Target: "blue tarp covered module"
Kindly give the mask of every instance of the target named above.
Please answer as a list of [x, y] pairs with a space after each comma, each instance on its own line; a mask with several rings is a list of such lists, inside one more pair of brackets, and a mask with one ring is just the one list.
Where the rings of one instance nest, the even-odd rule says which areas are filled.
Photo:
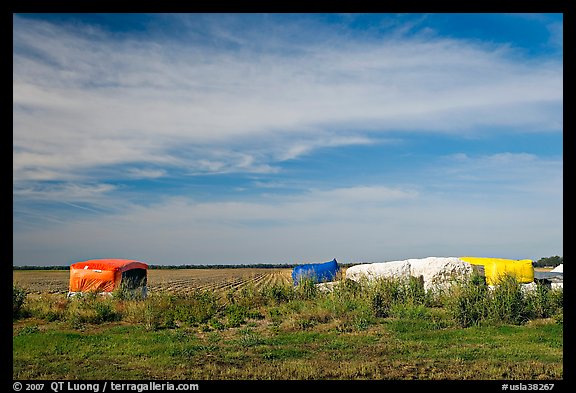
[[294, 285], [298, 285], [301, 280], [305, 278], [312, 279], [316, 283], [330, 281], [334, 281], [339, 268], [337, 261], [334, 258], [332, 261], [321, 263], [317, 263], [295, 266], [292, 272], [292, 276]]

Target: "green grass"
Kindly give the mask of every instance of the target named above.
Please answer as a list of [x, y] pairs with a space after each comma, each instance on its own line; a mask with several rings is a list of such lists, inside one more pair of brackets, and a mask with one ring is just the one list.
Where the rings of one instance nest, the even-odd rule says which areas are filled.
[[[495, 379], [554, 380], [563, 378], [563, 327], [561, 315], [562, 296], [558, 292], [541, 290], [533, 295], [522, 295], [511, 281], [506, 287], [490, 292], [473, 283], [464, 284], [449, 296], [438, 297], [422, 292], [416, 281], [404, 284], [385, 281], [367, 284], [345, 283], [332, 293], [321, 293], [309, 285], [298, 288], [276, 286], [272, 288], [252, 288], [230, 293], [223, 302], [211, 294], [198, 292], [188, 295], [153, 294], [146, 300], [117, 299], [93, 297], [70, 299], [56, 296], [26, 299], [19, 305], [19, 312], [13, 323], [13, 379], [19, 379], [294, 379], [371, 379], [394, 380], [421, 379]], [[491, 307], [490, 313], [480, 311], [473, 299]], [[493, 318], [505, 310], [514, 313], [513, 318]]]
[[562, 379], [562, 326], [554, 323], [525, 326], [473, 327], [465, 329], [457, 328], [430, 331], [428, 325], [400, 319], [384, 320], [366, 333], [352, 333], [301, 331], [268, 332], [264, 326], [206, 333], [184, 328], [150, 331], [137, 326], [110, 325], [82, 331], [71, 331], [55, 324], [38, 328], [22, 327], [13, 338], [13, 375], [15, 379], [289, 379], [357, 378], [362, 379], [410, 379], [414, 378], [437, 379]]

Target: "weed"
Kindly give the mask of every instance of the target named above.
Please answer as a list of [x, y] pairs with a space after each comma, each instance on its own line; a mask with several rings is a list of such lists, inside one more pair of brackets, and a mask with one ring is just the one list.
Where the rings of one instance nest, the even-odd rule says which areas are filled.
[[225, 311], [226, 317], [226, 327], [238, 327], [245, 323], [248, 316], [248, 309], [245, 307], [234, 303], [227, 306]]
[[19, 330], [18, 333], [19, 336], [24, 335], [32, 334], [37, 333], [40, 331], [38, 326], [36, 325], [29, 325], [31, 326], [26, 326]]
[[315, 281], [309, 278], [303, 278], [294, 289], [296, 298], [302, 300], [309, 300], [314, 299], [318, 296], [319, 292], [318, 288], [315, 284]]
[[485, 282], [477, 278], [478, 273], [473, 273], [470, 279], [456, 284], [451, 288], [450, 295], [447, 299], [447, 308], [452, 317], [460, 327], [467, 327], [478, 324], [487, 317], [488, 310], [487, 307], [487, 299], [488, 289]]
[[27, 293], [25, 289], [17, 285], [13, 285], [13, 318], [17, 318], [23, 305], [27, 295]]
[[563, 325], [563, 311], [562, 311], [555, 313], [553, 317], [556, 323], [560, 325]]
[[390, 311], [390, 316], [395, 318], [412, 319], [430, 319], [430, 312], [428, 308], [423, 305], [419, 304], [403, 303], [396, 303], [391, 306]]
[[374, 316], [383, 318], [389, 316], [390, 305], [389, 298], [385, 297], [382, 293], [378, 292], [374, 292], [376, 293], [371, 294], [370, 305]]
[[240, 335], [239, 344], [243, 347], [250, 347], [263, 344], [264, 342], [263, 338], [259, 334], [254, 331], [250, 329], [242, 329], [244, 330], [240, 330]]
[[226, 326], [219, 320], [214, 318], [213, 318], [208, 322], [210, 327], [216, 330], [224, 330]]
[[192, 325], [207, 322], [216, 315], [219, 309], [218, 299], [213, 292], [205, 291], [196, 291], [185, 296], [175, 297], [172, 301], [176, 319]]
[[93, 304], [93, 308], [95, 312], [95, 315], [92, 321], [94, 323], [98, 323], [109, 322], [114, 321], [119, 319], [119, 315], [114, 311], [113, 306], [109, 301], [98, 301]]
[[514, 276], [505, 273], [499, 280], [490, 294], [488, 305], [488, 314], [491, 319], [497, 322], [501, 323], [522, 324], [528, 320], [525, 298], [519, 282]]
[[403, 287], [403, 292], [404, 302], [415, 304], [425, 304], [427, 299], [427, 295], [424, 286], [423, 276], [415, 277], [410, 275], [408, 282]]
[[272, 307], [268, 309], [268, 315], [272, 324], [272, 325], [276, 326], [280, 325], [283, 319], [283, 315], [280, 309], [276, 307]]
[[527, 305], [528, 309], [528, 313], [531, 318], [546, 318], [551, 316], [554, 311], [551, 306], [551, 300], [549, 295], [550, 291], [550, 288], [543, 284], [539, 282], [534, 290], [526, 294]]
[[262, 292], [266, 298], [271, 300], [276, 305], [287, 302], [294, 298], [294, 290], [292, 285], [282, 284], [274, 284], [270, 286], [265, 286], [262, 290]]

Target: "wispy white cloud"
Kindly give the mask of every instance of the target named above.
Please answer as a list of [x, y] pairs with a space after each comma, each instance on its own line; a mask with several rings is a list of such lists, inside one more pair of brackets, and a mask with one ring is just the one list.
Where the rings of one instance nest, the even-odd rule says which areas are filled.
[[42, 182], [21, 182], [13, 186], [13, 223], [15, 234], [27, 228], [38, 228], [42, 230], [50, 231], [54, 223], [61, 225], [70, 221], [74, 215], [69, 215], [69, 210], [78, 213], [90, 212], [99, 215], [109, 214], [114, 211], [120, 211], [128, 205], [113, 194], [119, 188], [111, 184], [94, 182], [84, 183], [66, 182], [62, 183]]
[[[513, 46], [446, 38], [424, 29], [425, 16], [409, 25], [388, 20], [357, 37], [344, 25], [322, 26], [311, 19], [287, 19], [287, 23], [266, 22], [267, 15], [248, 15], [249, 21], [234, 15], [158, 15], [183, 27], [177, 37], [157, 32], [116, 34], [83, 24], [56, 24], [15, 15], [13, 33], [13, 192], [15, 203], [14, 263], [58, 264], [102, 254], [144, 259], [152, 263], [299, 262], [337, 257], [343, 261], [397, 259], [437, 253], [499, 255], [503, 257], [539, 257], [562, 248], [562, 159], [498, 150], [478, 156], [466, 151], [445, 157], [431, 157], [425, 168], [410, 172], [405, 179], [392, 181], [382, 169], [382, 177], [328, 185], [319, 179], [289, 177], [287, 167], [323, 149], [357, 148], [399, 143], [403, 133], [482, 137], [482, 133], [562, 132], [563, 72], [560, 59], [522, 56]], [[185, 183], [196, 175], [251, 174], [244, 183], [231, 186], [239, 193], [252, 186], [251, 197], [228, 194], [224, 197], [196, 199], [194, 195], [174, 197], [159, 187], [152, 198], [134, 198], [122, 181], [147, 180]], [[41, 203], [58, 203], [85, 213], [67, 221], [57, 209], [46, 211]], [[33, 216], [58, 225], [34, 226]], [[549, 25], [550, 30], [561, 36], [560, 26]], [[46, 250], [53, 250], [51, 260], [44, 259]], [[521, 250], [522, 255], [509, 255], [511, 249]], [[408, 34], [419, 28], [422, 34]]]
[[252, 154], [243, 152], [231, 151], [219, 148], [215, 148], [199, 152], [196, 156], [204, 158], [195, 159], [191, 159], [185, 164], [189, 169], [188, 174], [192, 175], [203, 174], [217, 174], [236, 173], [269, 174], [278, 172], [279, 168], [268, 164], [262, 159], [262, 155], [258, 153]]
[[[44, 245], [73, 241], [77, 250], [83, 250], [82, 259], [91, 255], [129, 255], [159, 264], [218, 263], [308, 262], [336, 258], [341, 262], [357, 262], [380, 261], [435, 255], [457, 256], [466, 254], [491, 255], [514, 258], [538, 258], [548, 251], [547, 244], [557, 244], [563, 229], [556, 225], [555, 217], [562, 206], [533, 206], [527, 203], [506, 204], [511, 200], [481, 204], [458, 196], [453, 198], [379, 186], [367, 186], [326, 190], [313, 190], [298, 196], [273, 195], [251, 202], [230, 201], [218, 202], [200, 202], [181, 197], [164, 200], [152, 206], [131, 206], [119, 214], [97, 217], [89, 217], [45, 230], [28, 231], [26, 241], [33, 241], [41, 249]], [[17, 237], [14, 246], [16, 251], [26, 247], [23, 239]], [[55, 259], [43, 263], [65, 263]], [[65, 259], [69, 252], [62, 251], [61, 258]], [[33, 263], [38, 261], [26, 260], [18, 263]]]
[[[558, 115], [562, 100], [562, 64], [557, 62], [518, 59], [504, 46], [482, 46], [468, 42], [442, 38], [357, 41], [351, 37], [335, 35], [324, 29], [324, 39], [307, 44], [303, 40], [293, 41], [280, 33], [268, 42], [265, 51], [243, 39], [242, 34], [217, 25], [217, 19], [210, 21], [212, 28], [229, 41], [235, 36], [240, 49], [231, 50], [225, 47], [188, 46], [183, 42], [158, 39], [120, 38], [92, 27], [77, 25], [57, 25], [14, 15], [13, 97], [14, 107], [14, 181], [80, 176], [86, 168], [135, 162], [164, 163], [202, 168], [206, 171], [273, 171], [275, 161], [294, 158], [318, 148], [370, 142], [374, 133], [400, 130], [461, 133], [485, 124], [530, 129], [561, 130]], [[232, 145], [239, 147], [256, 161], [247, 164], [232, 151], [225, 160], [214, 160], [211, 156]], [[204, 152], [190, 161], [171, 155], [182, 145], [196, 145]], [[345, 131], [352, 127], [365, 131], [351, 135]], [[288, 55], [281, 49], [286, 45], [294, 51]], [[319, 130], [324, 135], [319, 140], [313, 137]]]
[[513, 191], [517, 195], [526, 195], [530, 198], [546, 195], [555, 195], [561, 201], [563, 190], [563, 158], [541, 158], [533, 154], [504, 152], [495, 154], [478, 156], [471, 156], [464, 153], [458, 153], [444, 158], [443, 162], [433, 169], [438, 177], [445, 179], [444, 186], [451, 184], [451, 188], [459, 188], [466, 191], [475, 190], [475, 193], [494, 194], [505, 193], [508, 198]]
[[135, 178], [147, 178], [149, 179], [158, 178], [162, 177], [166, 175], [166, 171], [162, 169], [154, 169], [132, 168], [128, 170], [129, 175]]
[[383, 143], [383, 141], [379, 141], [362, 136], [333, 136], [329, 137], [314, 137], [313, 139], [290, 142], [287, 147], [280, 147], [281, 151], [275, 155], [281, 161], [296, 159], [301, 156], [321, 148], [332, 148], [342, 146], [365, 145], [369, 145], [379, 143]]
[[102, 183], [98, 184], [63, 183], [65, 184], [35, 184], [13, 188], [13, 192], [15, 196], [22, 199], [35, 200], [70, 201], [87, 200], [95, 200], [116, 189], [114, 185]]

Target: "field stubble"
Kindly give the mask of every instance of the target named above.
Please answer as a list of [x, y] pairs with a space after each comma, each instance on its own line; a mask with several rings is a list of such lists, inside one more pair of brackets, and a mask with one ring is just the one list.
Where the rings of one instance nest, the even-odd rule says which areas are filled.
[[[166, 292], [184, 294], [197, 290], [209, 290], [223, 293], [229, 290], [242, 288], [247, 285], [252, 285], [257, 288], [266, 285], [291, 283], [291, 269], [287, 268], [221, 268], [219, 269], [149, 269], [148, 274], [148, 287], [150, 292]], [[67, 293], [69, 284], [69, 270], [14, 270], [13, 275], [13, 283], [25, 288], [29, 294], [56, 293]]]

